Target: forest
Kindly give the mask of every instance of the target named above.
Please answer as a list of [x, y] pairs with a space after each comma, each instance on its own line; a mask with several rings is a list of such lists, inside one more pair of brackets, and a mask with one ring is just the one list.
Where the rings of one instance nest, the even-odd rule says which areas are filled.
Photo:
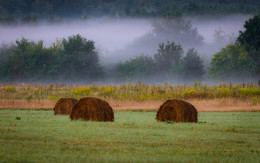
[[0, 23], [8, 24], [11, 23], [35, 23], [40, 21], [57, 22], [70, 18], [77, 19], [86, 19], [94, 17], [174, 17], [181, 14], [187, 16], [217, 15], [224, 14], [254, 14], [259, 13], [260, 9], [259, 8], [260, 2], [257, 0], [196, 0], [196, 2], [191, 0], [135, 0], [94, 0], [43, 0], [0, 0]]

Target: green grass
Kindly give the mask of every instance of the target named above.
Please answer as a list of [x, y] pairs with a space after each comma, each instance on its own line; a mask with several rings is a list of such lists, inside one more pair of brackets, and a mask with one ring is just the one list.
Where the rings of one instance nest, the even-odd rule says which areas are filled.
[[71, 121], [68, 116], [54, 116], [52, 111], [34, 110], [0, 110], [0, 162], [258, 162], [260, 159], [260, 112], [244, 112], [222, 113], [199, 113], [199, 123], [195, 124], [187, 123], [171, 123], [157, 122], [155, 119], [156, 112], [115, 112], [115, 122], [97, 122]]

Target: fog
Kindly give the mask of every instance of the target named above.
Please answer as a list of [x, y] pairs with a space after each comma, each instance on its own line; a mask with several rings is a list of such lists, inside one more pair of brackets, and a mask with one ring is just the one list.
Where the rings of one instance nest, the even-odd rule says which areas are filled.
[[[67, 38], [69, 36], [79, 34], [88, 39], [95, 41], [97, 47], [111, 51], [122, 49], [126, 46], [130, 44], [135, 40], [144, 35], [148, 32], [151, 32], [151, 23], [150, 19], [92, 19], [84, 21], [77, 20], [79, 21], [72, 20], [59, 23], [46, 23], [28, 24], [11, 26], [5, 25], [0, 25], [0, 43], [7, 43], [16, 42], [14, 41], [23, 37], [31, 40], [36, 41], [43, 40], [45, 46], [49, 46], [57, 39]], [[202, 35], [204, 39], [206, 44], [214, 43], [213, 37], [214, 31], [220, 28], [227, 34], [233, 34], [237, 37], [239, 30], [243, 30], [244, 21], [251, 17], [248, 15], [231, 15], [233, 16], [213, 17], [205, 17], [185, 18], [192, 21], [192, 26], [197, 28], [200, 35]]]
[[225, 15], [227, 16], [211, 17], [202, 18], [198, 17], [190, 18], [193, 26], [198, 28], [198, 32], [203, 36], [206, 43], [211, 44], [209, 43], [214, 43], [214, 39], [213, 34], [214, 34], [214, 30], [218, 30], [220, 28], [227, 34], [233, 34], [238, 37], [239, 31], [244, 30], [243, 26], [246, 20], [247, 20], [253, 16], [249, 15]]
[[[150, 38], [153, 37], [151, 19], [107, 19], [90, 19], [82, 21], [83, 20], [70, 20], [57, 23], [51, 23], [43, 22], [35, 24], [5, 25], [0, 25], [0, 42], [7, 44], [15, 43], [16, 40], [19, 40], [23, 37], [32, 41], [38, 42], [40, 40], [44, 40], [44, 46], [48, 47], [58, 39], [66, 38], [73, 35], [79, 34], [89, 40], [93, 40], [100, 57], [102, 65], [106, 66], [110, 66], [142, 54], [152, 56], [157, 52], [159, 41], [154, 41]], [[246, 20], [252, 16], [249, 15], [228, 15], [230, 16], [214, 17], [185, 17], [185, 20], [190, 20], [192, 24], [192, 28], [197, 28], [198, 32], [203, 38], [204, 44], [195, 48], [203, 58], [205, 66], [208, 67], [211, 55], [215, 53], [228, 44], [234, 42], [240, 31], [243, 30], [243, 25]], [[222, 30], [226, 36], [230, 36], [231, 39], [220, 42], [216, 42], [214, 39], [214, 34], [216, 30]], [[164, 42], [169, 41], [175, 41], [174, 39], [172, 40], [164, 40]], [[187, 51], [187, 49], [184, 45], [184, 50]]]
[[45, 46], [49, 46], [58, 39], [66, 38], [73, 35], [79, 34], [89, 40], [93, 40], [98, 48], [105, 49], [111, 51], [122, 48], [135, 39], [139, 37], [145, 33], [150, 30], [149, 20], [139, 19], [129, 19], [125, 20], [111, 19], [100, 20], [96, 19], [92, 19], [87, 21], [67, 21], [60, 23], [46, 23], [28, 24], [13, 26], [8, 26], [4, 25], [0, 26], [0, 42], [9, 44], [10, 43], [20, 39], [23, 37], [30, 40], [37, 42], [40, 40], [43, 40]]

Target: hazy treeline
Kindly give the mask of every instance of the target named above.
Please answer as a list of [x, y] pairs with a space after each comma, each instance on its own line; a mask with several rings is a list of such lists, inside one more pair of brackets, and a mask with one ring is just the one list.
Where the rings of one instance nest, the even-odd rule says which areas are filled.
[[243, 32], [240, 31], [240, 33], [235, 44], [229, 44], [219, 52], [214, 55], [211, 62], [211, 66], [209, 72], [212, 77], [223, 79], [228, 78], [232, 78], [236, 79], [243, 78], [248, 78], [254, 76], [259, 78], [260, 72], [260, 14], [250, 19], [245, 22], [244, 27], [246, 30]]
[[39, 41], [38, 43], [33, 42], [29, 42], [27, 39], [23, 38], [21, 40], [17, 40], [15, 45], [6, 45], [1, 48], [1, 56], [5, 56], [1, 62], [0, 76], [2, 81], [12, 82], [13, 81], [22, 82], [53, 81], [59, 81], [62, 83], [79, 80], [84, 81], [93, 81], [99, 79], [103, 76], [103, 70], [99, 63], [99, 57], [95, 49], [94, 42], [87, 40], [79, 35], [69, 37], [61, 41], [57, 40], [58, 41], [48, 48], [43, 47], [43, 41]]
[[5, 23], [24, 22], [22, 23], [35, 22], [42, 20], [46, 20], [55, 22], [65, 18], [80, 18], [84, 19], [92, 17], [102, 16], [125, 17], [164, 17], [175, 16], [180, 14], [187, 15], [193, 15], [218, 14], [228, 14], [241, 13], [252, 14], [259, 13], [260, 2], [257, 0], [220, 0], [196, 0], [196, 2], [189, 0], [180, 1], [178, 0], [106, 0], [56, 0], [6, 0], [0, 0], [0, 22]]
[[[204, 78], [209, 78], [215, 80], [235, 82], [242, 80], [257, 78], [259, 81], [260, 69], [260, 39], [260, 14], [246, 21], [244, 25], [245, 31], [241, 31], [237, 39], [232, 43], [228, 44], [218, 52], [212, 56], [209, 67], [205, 68], [204, 64], [197, 51], [193, 48], [187, 50], [186, 55], [184, 55], [182, 44], [175, 44], [174, 42], [165, 44], [160, 44], [157, 52], [153, 57], [145, 56], [139, 56], [117, 65], [117, 70], [122, 78], [127, 81], [140, 80], [146, 81], [148, 78], [155, 79], [160, 82], [165, 81], [181, 81], [187, 83], [196, 80], [200, 81]], [[160, 21], [160, 26], [155, 28], [155, 35], [158, 37], [169, 34], [161, 38], [175, 38], [178, 42], [190, 38], [189, 42], [183, 41], [183, 45], [187, 47], [201, 45], [203, 44], [203, 39], [197, 32], [196, 28], [192, 28], [188, 22], [180, 21], [184, 23], [177, 23], [179, 27], [179, 24], [184, 24], [181, 29], [177, 32], [173, 29], [180, 29], [173, 25], [176, 23], [170, 21]], [[216, 31], [215, 39], [220, 40], [227, 36], [218, 33], [222, 31]], [[203, 74], [209, 75], [207, 77]], [[176, 32], [181, 34], [175, 34]]]
[[[203, 44], [203, 40], [196, 30], [188, 23], [185, 21], [180, 35], [173, 35], [172, 38], [175, 36], [179, 43], [175, 41], [162, 42], [156, 46], [157, 52], [154, 54], [144, 55], [140, 54], [137, 56], [122, 62], [118, 63], [109, 68], [100, 63], [99, 55], [96, 50], [94, 42], [79, 35], [80, 34], [58, 40], [47, 48], [43, 46], [43, 40], [36, 43], [32, 41], [31, 42], [24, 38], [17, 40], [15, 44], [6, 45], [2, 45], [0, 49], [0, 78], [2, 82], [39, 82], [80, 83], [87, 83], [99, 81], [134, 82], [140, 81], [149, 83], [149, 79], [153, 83], [157, 82], [161, 83], [167, 81], [185, 81], [185, 83], [196, 80], [200, 81], [207, 78], [214, 79], [236, 81], [240, 79], [251, 78], [257, 78], [260, 74], [260, 51], [259, 47], [260, 25], [260, 16], [258, 15], [246, 21], [244, 25], [245, 31], [241, 32], [236, 40], [234, 44], [229, 44], [217, 53], [213, 55], [209, 68], [205, 68], [204, 64], [197, 50], [193, 48], [188, 48], [185, 53], [183, 46], [190, 47], [194, 45]], [[174, 22], [165, 22], [161, 19], [160, 26], [154, 25], [154, 29], [155, 38], [159, 38], [167, 34], [171, 36], [173, 30], [167, 31], [171, 28], [160, 28], [169, 25], [169, 27], [174, 26]], [[181, 43], [181, 38], [192, 38], [188, 44]]]
[[[156, 18], [150, 20], [151, 24], [151, 30], [137, 38], [132, 42], [125, 46], [124, 48], [113, 51], [109, 57], [111, 63], [115, 63], [119, 61], [122, 61], [141, 54], [147, 54], [147, 56], [154, 56], [158, 49], [158, 45], [162, 44], [162, 43], [166, 44], [168, 42], [173, 42], [176, 44], [180, 44], [183, 51], [185, 51], [194, 48], [202, 48], [205, 44], [203, 36], [200, 35], [197, 28], [192, 26], [192, 22], [181, 15], [179, 15], [173, 18]], [[215, 37], [217, 39], [224, 39], [217, 42], [222, 42], [227, 39], [221, 34]]]
[[152, 57], [141, 55], [129, 60], [122, 63], [117, 64], [116, 70], [119, 74], [119, 79], [126, 81], [144, 81], [148, 79], [153, 79], [157, 82], [163, 82], [168, 80], [169, 81], [173, 79], [193, 81], [194, 80], [202, 80], [204, 72], [204, 67], [202, 59], [199, 57], [198, 52], [193, 49], [189, 49], [184, 57], [184, 52], [182, 46], [173, 42], [169, 42], [166, 44], [163, 43], [159, 45], [158, 52]]

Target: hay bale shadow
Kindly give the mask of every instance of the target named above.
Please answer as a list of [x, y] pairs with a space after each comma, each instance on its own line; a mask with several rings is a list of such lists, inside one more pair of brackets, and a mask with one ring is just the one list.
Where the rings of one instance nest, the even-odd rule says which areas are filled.
[[54, 108], [54, 115], [70, 115], [73, 105], [78, 102], [78, 100], [74, 98], [61, 98], [56, 104]]
[[71, 120], [84, 119], [82, 120], [89, 121], [114, 121], [114, 114], [113, 110], [109, 104], [109, 103], [105, 101], [98, 98], [90, 97], [86, 97], [81, 99], [73, 106], [70, 116]]
[[170, 121], [175, 122], [197, 122], [198, 120], [197, 115], [197, 111], [195, 107], [189, 103], [185, 101], [177, 99], [172, 99], [174, 100], [168, 100], [162, 104], [157, 112], [156, 116], [156, 120], [159, 122], [166, 122]]

